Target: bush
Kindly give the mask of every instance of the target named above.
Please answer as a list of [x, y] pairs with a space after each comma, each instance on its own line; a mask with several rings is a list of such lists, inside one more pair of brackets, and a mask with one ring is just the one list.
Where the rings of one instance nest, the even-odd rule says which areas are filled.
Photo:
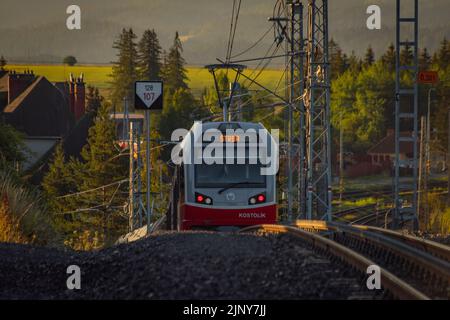
[[69, 66], [73, 66], [77, 63], [77, 59], [73, 56], [66, 56], [63, 61], [63, 63], [69, 65]]
[[441, 196], [430, 194], [428, 199], [430, 214], [429, 220], [427, 224], [427, 230], [433, 233], [442, 234], [446, 235], [450, 233], [450, 207], [447, 206], [446, 199]]
[[47, 212], [41, 197], [35, 192], [24, 187], [12, 174], [5, 172], [0, 172], [0, 242], [22, 243], [42, 245], [55, 245], [60, 242], [55, 231], [50, 217]]

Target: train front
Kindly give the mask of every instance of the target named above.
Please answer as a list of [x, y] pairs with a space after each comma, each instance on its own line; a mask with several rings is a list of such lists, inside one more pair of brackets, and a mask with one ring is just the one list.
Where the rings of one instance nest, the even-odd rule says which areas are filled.
[[261, 124], [240, 122], [215, 122], [213, 123], [195, 123], [183, 142], [184, 198], [179, 207], [179, 217], [180, 229], [184, 230], [195, 229], [212, 229], [219, 230], [235, 228], [264, 223], [276, 223], [277, 219], [276, 190], [276, 175], [278, 168], [278, 142]]

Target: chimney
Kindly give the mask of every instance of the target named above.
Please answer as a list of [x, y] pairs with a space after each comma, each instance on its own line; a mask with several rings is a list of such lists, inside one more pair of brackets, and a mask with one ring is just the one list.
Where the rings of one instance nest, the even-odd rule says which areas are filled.
[[35, 79], [34, 73], [26, 71], [25, 73], [21, 74], [17, 73], [13, 71], [9, 73], [8, 78], [8, 104], [10, 103], [16, 98], [23, 92], [32, 84]]
[[72, 73], [70, 73], [69, 78], [69, 106], [71, 113], [75, 115], [75, 84]]
[[75, 86], [75, 104], [74, 102], [75, 116], [76, 120], [78, 120], [84, 115], [85, 111], [85, 85], [83, 77], [83, 76], [82, 72], [80, 76], [76, 81]]

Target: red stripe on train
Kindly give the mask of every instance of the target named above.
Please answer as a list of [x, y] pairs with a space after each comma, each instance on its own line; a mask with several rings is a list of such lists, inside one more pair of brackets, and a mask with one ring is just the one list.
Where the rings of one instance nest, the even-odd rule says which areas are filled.
[[188, 230], [195, 226], [243, 226], [261, 224], [272, 224], [277, 222], [277, 208], [276, 204], [254, 208], [232, 209], [219, 209], [212, 207], [211, 208], [191, 206], [191, 205], [182, 204], [180, 210], [181, 230]]

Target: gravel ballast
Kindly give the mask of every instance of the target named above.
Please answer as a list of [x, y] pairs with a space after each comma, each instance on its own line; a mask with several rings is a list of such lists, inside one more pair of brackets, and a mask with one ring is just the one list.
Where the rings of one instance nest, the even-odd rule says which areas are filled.
[[[52, 249], [13, 244], [0, 244], [0, 299], [368, 299], [380, 297], [382, 292], [369, 291], [366, 287], [366, 277], [343, 264], [329, 259], [315, 252], [297, 238], [285, 234], [265, 235], [206, 232], [163, 232], [132, 243], [120, 245], [94, 252], [68, 252]], [[81, 290], [67, 290], [66, 281], [70, 274], [66, 273], [67, 267], [73, 264], [81, 268]]]

